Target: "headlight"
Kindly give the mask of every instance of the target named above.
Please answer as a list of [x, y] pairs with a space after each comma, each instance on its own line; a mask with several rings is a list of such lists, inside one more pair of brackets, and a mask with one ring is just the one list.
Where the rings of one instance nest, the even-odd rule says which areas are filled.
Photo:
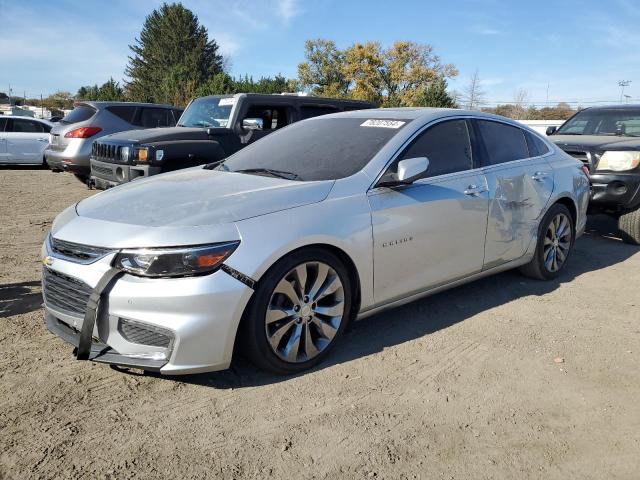
[[626, 171], [634, 169], [640, 164], [640, 151], [606, 151], [601, 157], [598, 163], [597, 168], [598, 171], [602, 170], [617, 171]]
[[115, 267], [131, 274], [148, 277], [167, 277], [190, 276], [209, 273], [217, 269], [226, 258], [230, 256], [240, 243], [238, 241], [194, 247], [135, 249], [124, 250], [117, 254], [114, 260]]
[[142, 147], [144, 148], [139, 148], [137, 151], [137, 159], [138, 163], [147, 163], [148, 159], [148, 151], [149, 151], [147, 147]]
[[127, 162], [129, 161], [130, 149], [129, 147], [122, 147], [120, 153], [120, 157], [123, 162]]

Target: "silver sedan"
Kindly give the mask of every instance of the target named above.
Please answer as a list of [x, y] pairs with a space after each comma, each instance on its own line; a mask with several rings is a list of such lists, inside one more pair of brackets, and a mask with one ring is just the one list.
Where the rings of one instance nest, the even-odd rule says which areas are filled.
[[294, 373], [317, 365], [336, 344], [349, 322], [474, 279], [514, 268], [541, 280], [556, 278], [565, 266], [576, 238], [584, 231], [590, 183], [580, 163], [531, 130], [502, 117], [458, 110], [418, 109], [383, 109], [342, 113], [306, 120], [282, 129], [218, 163], [140, 180], [99, 194], [70, 207], [58, 216], [43, 246], [43, 287], [47, 328], [76, 347], [76, 358], [136, 367], [165, 374], [194, 373], [228, 368], [236, 345], [259, 367], [279, 373]]

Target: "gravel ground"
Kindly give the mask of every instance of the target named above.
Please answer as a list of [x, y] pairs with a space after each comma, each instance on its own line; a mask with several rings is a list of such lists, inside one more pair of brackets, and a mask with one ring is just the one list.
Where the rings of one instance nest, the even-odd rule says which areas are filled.
[[611, 222], [604, 218], [591, 219], [588, 233], [578, 241], [567, 269], [558, 281], [542, 283], [508, 272], [455, 289], [357, 323], [327, 361], [314, 371], [295, 377], [275, 377], [260, 372], [239, 358], [227, 372], [172, 378], [135, 374], [72, 359], [71, 349], [45, 330], [41, 306], [39, 248], [54, 216], [66, 206], [92, 194], [70, 175], [34, 169], [0, 169], [0, 479], [41, 478], [440, 478], [452, 479], [527, 478], [633, 479], [640, 476], [640, 249], [621, 243]]

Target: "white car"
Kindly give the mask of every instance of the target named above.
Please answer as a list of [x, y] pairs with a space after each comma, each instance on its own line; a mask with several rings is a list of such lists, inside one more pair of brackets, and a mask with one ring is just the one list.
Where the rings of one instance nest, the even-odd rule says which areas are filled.
[[379, 109], [331, 114], [297, 122], [268, 135], [221, 162], [138, 180], [81, 201], [58, 216], [43, 247], [43, 287], [46, 323], [51, 331], [75, 346], [77, 359], [111, 363], [172, 374], [220, 370], [229, 366], [236, 342], [257, 366], [279, 373], [295, 373], [318, 364], [340, 337], [348, 322], [474, 279], [520, 266], [525, 274], [540, 279], [553, 279], [561, 273], [576, 238], [584, 232], [590, 185], [583, 164], [530, 130], [510, 120], [478, 112], [438, 109]]
[[19, 116], [0, 116], [0, 164], [31, 164], [44, 165], [44, 151], [49, 143], [49, 133], [53, 124], [45, 120]]

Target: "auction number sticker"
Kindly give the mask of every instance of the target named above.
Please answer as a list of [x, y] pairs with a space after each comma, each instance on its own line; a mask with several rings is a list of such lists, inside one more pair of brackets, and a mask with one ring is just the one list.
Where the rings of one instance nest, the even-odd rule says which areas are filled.
[[221, 98], [219, 101], [219, 106], [230, 106], [234, 105], [235, 101], [235, 98], [231, 97], [229, 98]]
[[397, 129], [403, 126], [407, 122], [401, 121], [392, 120], [374, 119], [368, 119], [360, 125], [363, 127], [369, 127], [386, 128]]

